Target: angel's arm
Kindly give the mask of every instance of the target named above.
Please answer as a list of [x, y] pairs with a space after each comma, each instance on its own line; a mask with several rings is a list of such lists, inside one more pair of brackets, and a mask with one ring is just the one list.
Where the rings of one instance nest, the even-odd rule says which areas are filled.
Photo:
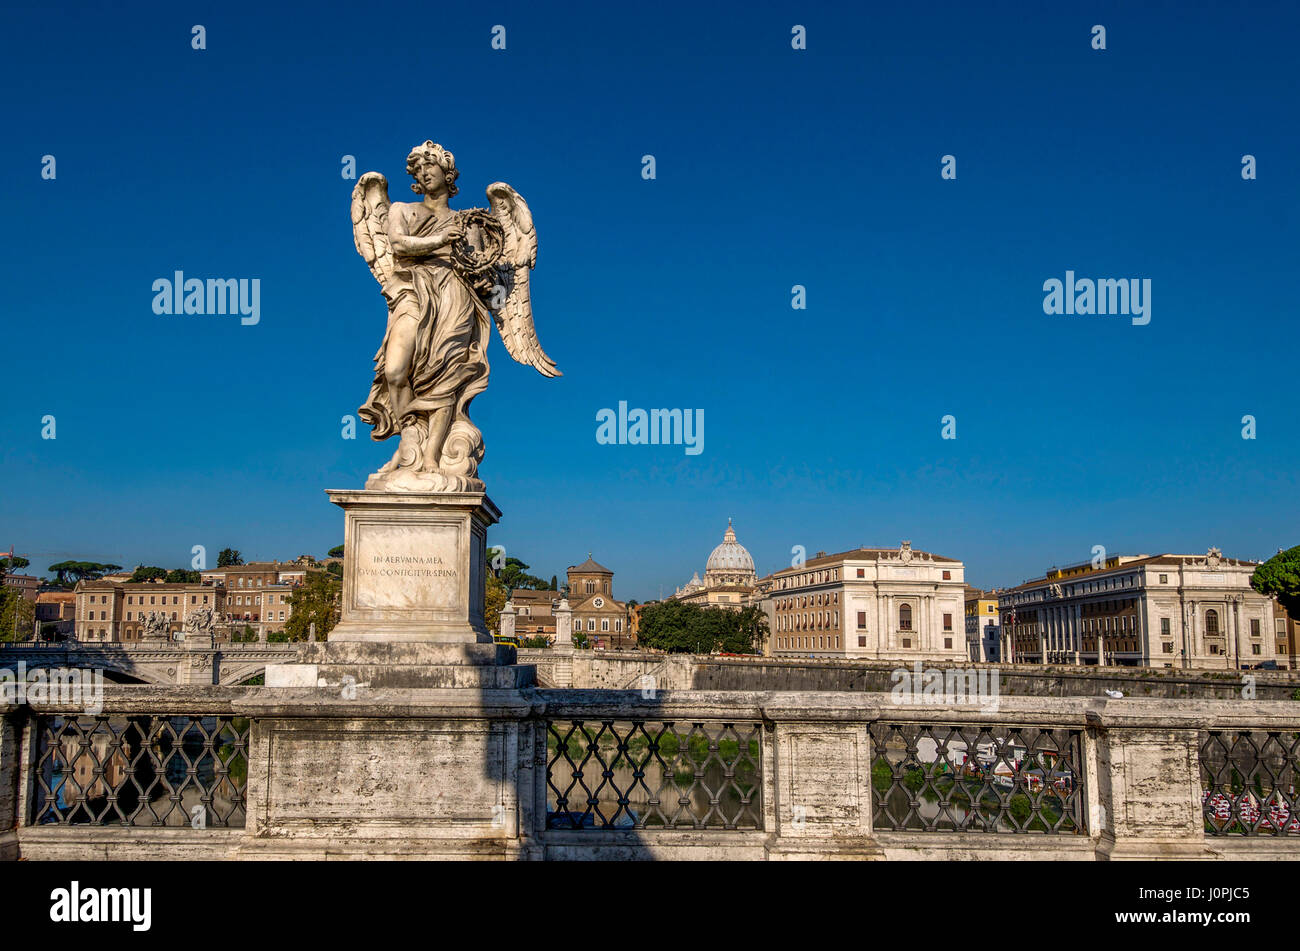
[[406, 219], [403, 214], [390, 214], [388, 233], [391, 245], [395, 252], [411, 257], [431, 255], [452, 243], [461, 227], [459, 221], [455, 218], [433, 235], [420, 237], [406, 233]]

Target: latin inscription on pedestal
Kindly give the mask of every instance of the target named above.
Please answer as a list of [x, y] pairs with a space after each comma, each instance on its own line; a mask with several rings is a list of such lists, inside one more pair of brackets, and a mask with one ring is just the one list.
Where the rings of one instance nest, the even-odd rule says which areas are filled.
[[355, 606], [362, 609], [450, 609], [456, 607], [460, 570], [458, 566], [467, 562], [459, 554], [459, 530], [456, 525], [408, 524], [398, 526], [361, 523], [356, 526]]

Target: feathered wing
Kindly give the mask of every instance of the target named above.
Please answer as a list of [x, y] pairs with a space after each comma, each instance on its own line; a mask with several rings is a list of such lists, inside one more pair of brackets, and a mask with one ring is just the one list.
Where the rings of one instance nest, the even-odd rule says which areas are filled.
[[532, 216], [523, 198], [508, 184], [497, 182], [486, 188], [490, 209], [504, 229], [504, 243], [501, 262], [497, 267], [497, 283], [500, 289], [494, 291], [488, 302], [506, 350], [515, 361], [533, 367], [545, 376], [554, 377], [562, 375], [541, 347], [536, 333], [529, 291], [530, 270], [535, 265], [537, 244]]
[[387, 179], [381, 173], [369, 172], [361, 176], [354, 187], [351, 200], [351, 214], [356, 248], [381, 286], [386, 287], [394, 269], [394, 260], [387, 232], [388, 226], [388, 215], [390, 204]]

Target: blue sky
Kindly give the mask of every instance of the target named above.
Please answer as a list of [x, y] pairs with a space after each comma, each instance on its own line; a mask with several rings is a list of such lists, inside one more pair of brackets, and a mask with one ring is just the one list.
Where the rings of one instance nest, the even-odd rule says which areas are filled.
[[[1261, 558], [1300, 541], [1295, 337], [1300, 85], [1293, 46], [1300, 18], [1293, 4], [1162, 4], [940, 4], [902, 10], [798, 4], [656, 5], [310, 5], [172, 4], [12, 9], [2, 43], [5, 397], [0, 423], [0, 546], [28, 553], [37, 569], [64, 558], [185, 566], [195, 543], [263, 559], [320, 553], [342, 540], [342, 517], [323, 489], [359, 487], [394, 446], [341, 438], [340, 420], [364, 401], [386, 311], [352, 240], [341, 156], [388, 175], [394, 200], [410, 200], [402, 164], [410, 147], [430, 137], [454, 151], [461, 173], [455, 207], [482, 206], [487, 183], [507, 180], [530, 202], [540, 237], [532, 297], [542, 343], [566, 376], [548, 381], [491, 345], [492, 384], [471, 409], [488, 447], [481, 474], [505, 516], [491, 537], [548, 577], [592, 554], [615, 571], [619, 597], [655, 598], [699, 571], [730, 517], [762, 573], [789, 565], [792, 547], [832, 551], [911, 540], [915, 547], [962, 559], [976, 585], [1015, 584], [1049, 566], [1086, 560], [1097, 543], [1114, 552], [1192, 551]], [[1043, 282], [1070, 269], [1082, 276], [1152, 280], [1152, 321], [1043, 314]], [[153, 314], [151, 283], [179, 269], [194, 277], [260, 278], [261, 320]], [[704, 409], [705, 448], [597, 445], [596, 411], [628, 405]], [[791, 25], [807, 26], [808, 50], [791, 50]], [[1258, 180], [1241, 180], [1241, 155], [1257, 156]], [[957, 157], [957, 180], [940, 180], [941, 155]], [[1107, 50], [1090, 49], [1090, 27], [1107, 26]], [[207, 27], [207, 50], [190, 49], [191, 25]], [[507, 50], [490, 49], [492, 25], [506, 26]], [[791, 310], [792, 285], [807, 287], [807, 310]], [[656, 156], [657, 179], [641, 179], [641, 155]], [[1244, 414], [1257, 417], [1258, 439], [1240, 438]], [[956, 416], [957, 440], [939, 438], [944, 415]], [[57, 179], [40, 178], [44, 154], [56, 156]], [[56, 417], [57, 439], [41, 439], [43, 416]]]

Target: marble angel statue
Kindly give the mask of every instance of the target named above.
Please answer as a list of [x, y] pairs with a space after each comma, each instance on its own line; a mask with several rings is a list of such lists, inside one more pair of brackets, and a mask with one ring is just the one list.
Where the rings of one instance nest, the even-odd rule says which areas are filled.
[[374, 361], [375, 371], [369, 397], [358, 412], [378, 442], [396, 435], [401, 438], [392, 459], [367, 479], [366, 488], [400, 491], [483, 491], [476, 469], [484, 453], [481, 434], [468, 417], [469, 402], [487, 387], [489, 370], [486, 354], [491, 322], [495, 322], [509, 356], [550, 378], [561, 374], [537, 340], [529, 292], [529, 275], [536, 258], [536, 235], [529, 207], [512, 186], [499, 182], [487, 187], [488, 209], [453, 210], [448, 206], [459, 174], [452, 153], [429, 140], [409, 152], [406, 167], [421, 201], [389, 203], [387, 178], [373, 171], [362, 175], [352, 191], [351, 214], [356, 247], [379, 283], [388, 307], [387, 327]]

